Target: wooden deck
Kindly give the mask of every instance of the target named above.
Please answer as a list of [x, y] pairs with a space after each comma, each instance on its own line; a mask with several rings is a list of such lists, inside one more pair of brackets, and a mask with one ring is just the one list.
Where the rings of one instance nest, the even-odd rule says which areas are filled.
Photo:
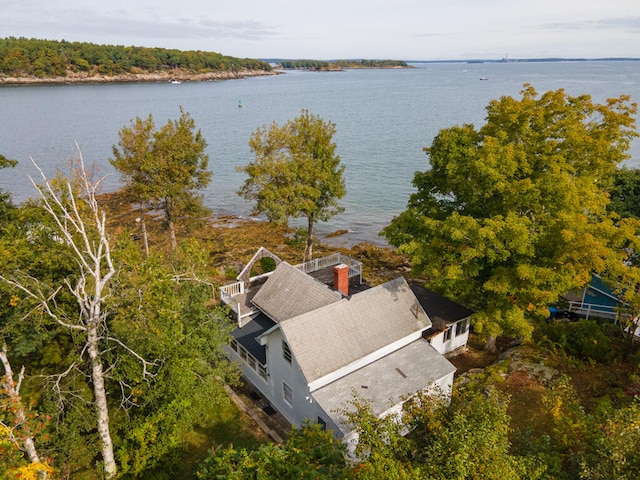
[[[368, 287], [362, 284], [362, 263], [339, 253], [335, 253], [324, 257], [318, 258], [294, 267], [326, 285], [333, 287], [334, 279], [333, 267], [344, 264], [349, 266], [349, 295]], [[238, 281], [220, 288], [221, 302], [230, 307], [236, 320], [242, 325], [242, 319], [259, 312], [252, 304], [253, 298], [267, 280], [270, 274], [264, 274], [249, 280], [240, 280], [240, 275]], [[245, 270], [251, 265], [249, 263]]]

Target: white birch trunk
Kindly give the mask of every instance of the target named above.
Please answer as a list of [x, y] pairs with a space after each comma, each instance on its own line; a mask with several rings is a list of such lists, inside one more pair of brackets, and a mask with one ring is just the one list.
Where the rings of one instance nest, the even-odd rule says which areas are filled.
[[172, 251], [176, 251], [177, 249], [177, 241], [175, 231], [175, 226], [173, 221], [170, 217], [168, 220], [168, 228], [169, 230], [171, 243]]
[[14, 424], [19, 428], [22, 441], [22, 446], [27, 454], [31, 463], [40, 463], [40, 459], [32, 436], [28, 424], [27, 419], [19, 392], [20, 384], [23, 377], [24, 367], [19, 376], [19, 380], [17, 384], [13, 377], [13, 372], [9, 361], [7, 355], [6, 345], [3, 345], [2, 351], [0, 351], [0, 359], [4, 367], [5, 373], [5, 377], [3, 383], [6, 393], [12, 406], [11, 411], [14, 412]]
[[[79, 268], [75, 285], [65, 282], [67, 287], [78, 303], [80, 314], [77, 318], [68, 318], [65, 313], [57, 309], [55, 297], [59, 289], [52, 294], [46, 294], [37, 287], [33, 290], [23, 283], [0, 275], [0, 279], [20, 289], [30, 297], [38, 301], [46, 315], [63, 327], [86, 335], [85, 349], [89, 357], [97, 426], [104, 467], [104, 475], [107, 480], [115, 478], [118, 472], [110, 430], [109, 407], [106, 388], [101, 342], [107, 340], [118, 345], [142, 363], [144, 377], [150, 373], [146, 370], [150, 364], [120, 341], [109, 336], [104, 314], [101, 307], [107, 294], [108, 284], [115, 273], [106, 226], [106, 215], [99, 207], [95, 195], [99, 184], [92, 182], [80, 156], [76, 173], [82, 189], [81, 196], [76, 194], [71, 184], [67, 184], [66, 199], [53, 187], [40, 168], [33, 162], [42, 177], [43, 187], [31, 181], [41, 194], [44, 207], [57, 225], [61, 238], [72, 252]], [[38, 457], [33, 444], [29, 443], [25, 446], [31, 459]], [[88, 212], [77, 204], [80, 198], [88, 205]]]
[[103, 366], [101, 362], [97, 330], [98, 324], [94, 324], [89, 327], [87, 334], [87, 350], [91, 363], [92, 378], [95, 401], [95, 407], [97, 418], [97, 425], [101, 446], [101, 450], [103, 459], [105, 478], [110, 479], [114, 478], [117, 473], [117, 466], [115, 460], [112, 439], [110, 433], [109, 413], [104, 380]]
[[147, 233], [145, 220], [144, 211], [142, 211], [141, 216], [141, 221], [142, 235], [145, 254], [145, 258], [147, 258], [148, 260], [149, 254], [149, 246]]

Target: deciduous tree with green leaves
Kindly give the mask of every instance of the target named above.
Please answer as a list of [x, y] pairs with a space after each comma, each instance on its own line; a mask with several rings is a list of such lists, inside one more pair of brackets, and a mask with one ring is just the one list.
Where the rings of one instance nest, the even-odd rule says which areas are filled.
[[170, 235], [172, 249], [176, 249], [177, 245], [174, 221], [180, 216], [189, 216], [196, 217], [203, 212], [202, 196], [197, 193], [209, 184], [213, 174], [208, 169], [209, 158], [205, 151], [207, 143], [200, 131], [196, 131], [194, 119], [181, 108], [179, 119], [169, 121], [158, 130], [151, 115], [145, 120], [138, 118], [119, 132], [119, 143], [112, 148], [114, 158], [110, 159], [111, 164], [119, 171], [126, 186], [142, 204], [164, 212]]
[[[11, 201], [11, 197], [9, 193], [2, 191], [0, 188], [0, 224], [6, 217], [13, 208], [13, 205]], [[0, 169], [7, 168], [15, 167], [18, 163], [14, 160], [9, 159], [1, 154], [0, 155]]]
[[609, 210], [614, 211], [622, 218], [633, 218], [640, 219], [640, 169], [634, 168], [621, 168], [616, 171], [613, 178], [613, 184], [610, 190], [610, 195], [611, 201], [609, 205]]
[[319, 424], [306, 424], [299, 429], [293, 428], [288, 439], [282, 445], [266, 444], [255, 450], [237, 449], [232, 446], [217, 448], [201, 465], [196, 478], [203, 480], [223, 479], [236, 480], [249, 478], [258, 480], [277, 479], [320, 479], [333, 480], [354, 478], [350, 475], [350, 469], [345, 457], [346, 449], [339, 439], [335, 438], [332, 432], [323, 430]]
[[237, 369], [225, 359], [222, 346], [228, 344], [231, 325], [228, 320], [226, 309], [211, 304], [215, 287], [206, 280], [207, 254], [194, 242], [181, 242], [176, 253], [171, 256], [171, 263], [155, 252], [146, 259], [130, 238], [120, 242], [115, 252], [119, 275], [107, 304], [111, 314], [109, 326], [112, 333], [141, 356], [154, 361], [153, 377], [146, 379], [136, 358], [115, 352], [111, 374], [112, 396], [119, 401], [114, 427], [120, 441], [116, 445], [116, 455], [122, 475], [138, 478], [152, 477], [160, 472], [170, 476], [174, 474], [186, 449], [185, 441], [198, 428], [220, 422], [220, 407], [231, 402], [223, 386], [237, 380]]
[[609, 262], [619, 262], [625, 254], [608, 242], [618, 228], [606, 211], [611, 178], [619, 163], [626, 159], [631, 139], [636, 136], [635, 121], [636, 105], [626, 96], [607, 100], [604, 104], [594, 103], [588, 94], [572, 98], [561, 89], [539, 95], [532, 86], [526, 84], [519, 99], [507, 96], [488, 103], [486, 124], [477, 130], [471, 124], [442, 129], [426, 152], [429, 156], [430, 170], [415, 173], [414, 182], [417, 192], [411, 196], [406, 210], [395, 218], [383, 233], [391, 244], [409, 256], [415, 270], [428, 276], [430, 287], [461, 301], [475, 309], [474, 323], [475, 331], [487, 337], [487, 348], [493, 348], [498, 335], [528, 337], [533, 329], [527, 317], [548, 315], [547, 305], [557, 301], [558, 296], [587, 283], [593, 273], [603, 272]]
[[265, 213], [270, 221], [278, 223], [286, 223], [291, 218], [306, 218], [308, 226], [305, 259], [309, 261], [312, 257], [313, 229], [316, 222], [325, 221], [344, 210], [337, 202], [347, 193], [343, 176], [344, 168], [340, 162], [340, 157], [335, 154], [336, 145], [332, 138], [336, 131], [335, 124], [328, 122], [306, 110], [302, 110], [301, 115], [281, 126], [274, 122], [269, 127], [263, 126], [254, 132], [250, 140], [249, 144], [256, 157], [255, 161], [240, 169], [249, 175], [238, 194], [246, 199], [255, 201], [255, 213]]
[[499, 479], [544, 478], [545, 465], [526, 451], [523, 455], [512, 452], [509, 436], [510, 419], [507, 413], [508, 399], [489, 386], [483, 394], [472, 388], [463, 389], [455, 393], [451, 398], [443, 392], [420, 392], [406, 400], [401, 412], [392, 413], [381, 418], [374, 414], [370, 402], [356, 396], [341, 412], [358, 435], [355, 456], [358, 462], [354, 464], [352, 471], [354, 479], [371, 480], [380, 478], [403, 479]]

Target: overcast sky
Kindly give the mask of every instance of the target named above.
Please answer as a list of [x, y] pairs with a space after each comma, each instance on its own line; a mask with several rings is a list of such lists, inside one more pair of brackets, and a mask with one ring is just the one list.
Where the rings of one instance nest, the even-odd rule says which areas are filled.
[[19, 37], [90, 42], [94, 43], [213, 51], [237, 57], [334, 59], [339, 58], [377, 58], [410, 60], [477, 59], [565, 57], [595, 58], [606, 57], [640, 57], [640, 0], [296, 0], [15, 0], [0, 0], [0, 37]]

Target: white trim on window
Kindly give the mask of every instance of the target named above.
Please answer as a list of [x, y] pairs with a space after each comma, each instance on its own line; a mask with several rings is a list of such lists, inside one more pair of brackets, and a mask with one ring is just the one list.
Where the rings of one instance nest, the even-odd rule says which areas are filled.
[[452, 336], [452, 328], [450, 325], [445, 331], [443, 335], [443, 342], [447, 342], [451, 340]]
[[288, 344], [283, 340], [282, 342], [283, 356], [286, 361], [290, 363], [292, 362], [292, 356], [290, 348]]
[[291, 387], [287, 385], [287, 384], [283, 382], [283, 398], [286, 403], [290, 406], [293, 406], [293, 393]]
[[458, 336], [466, 333], [468, 329], [468, 318], [456, 323], [456, 328], [455, 335]]

